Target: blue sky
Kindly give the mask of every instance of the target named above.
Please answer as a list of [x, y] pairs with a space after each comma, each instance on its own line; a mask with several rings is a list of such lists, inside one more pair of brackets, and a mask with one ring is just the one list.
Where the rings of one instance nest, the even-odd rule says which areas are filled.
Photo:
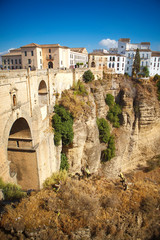
[[86, 47], [89, 52], [96, 48], [100, 48], [107, 47], [107, 45], [103, 46], [99, 44], [101, 40], [106, 39], [117, 40], [122, 37], [130, 37], [132, 43], [147, 41], [151, 42], [151, 49], [160, 51], [160, 20], [159, 16], [160, 8], [160, 0], [154, 0], [150, 1], [144, 0], [124, 0], [119, 1], [115, 0], [81, 0], [77, 1], [69, 0], [46, 0], [42, 1], [30, 0], [16, 0], [0, 0], [0, 17], [1, 21], [0, 30], [0, 53], [4, 52], [11, 48], [15, 48], [34, 42], [39, 44], [58, 43], [63, 46], [74, 47]]

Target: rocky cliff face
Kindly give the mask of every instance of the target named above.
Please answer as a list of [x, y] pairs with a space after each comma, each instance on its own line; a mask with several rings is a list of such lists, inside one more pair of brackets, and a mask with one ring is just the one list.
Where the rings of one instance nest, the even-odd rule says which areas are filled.
[[[160, 118], [159, 103], [156, 94], [156, 88], [153, 83], [148, 83], [146, 84], [135, 82], [122, 76], [108, 75], [104, 75], [104, 79], [95, 81], [86, 85], [89, 95], [84, 97], [80, 96], [76, 96], [80, 101], [75, 103], [76, 108], [79, 102], [81, 102], [82, 108], [79, 115], [75, 118], [74, 125], [74, 138], [73, 145], [66, 150], [68, 158], [69, 159], [72, 172], [80, 172], [82, 166], [87, 166], [91, 172], [99, 172], [99, 173], [109, 177], [117, 176], [120, 171], [126, 171], [134, 168], [139, 165], [144, 164], [146, 160], [160, 153], [159, 142], [160, 144]], [[120, 129], [112, 128], [112, 132], [116, 138], [116, 156], [108, 162], [104, 164], [101, 163], [101, 151], [105, 149], [106, 145], [99, 142], [99, 134], [96, 122], [96, 118], [106, 118], [108, 107], [105, 102], [106, 93], [110, 93], [115, 96], [116, 102], [120, 104], [123, 108], [121, 123]], [[63, 103], [67, 104], [63, 98]], [[72, 110], [74, 113], [74, 107]]]

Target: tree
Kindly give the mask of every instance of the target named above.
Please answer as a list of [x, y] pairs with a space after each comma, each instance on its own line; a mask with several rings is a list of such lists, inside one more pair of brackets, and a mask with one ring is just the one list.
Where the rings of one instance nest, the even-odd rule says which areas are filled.
[[147, 66], [146, 65], [143, 69], [143, 74], [145, 77], [149, 77], [149, 71]]
[[134, 62], [133, 64], [132, 75], [135, 73], [136, 73], [136, 77], [137, 75], [140, 71], [140, 58], [139, 49], [137, 48]]
[[104, 143], [108, 143], [108, 141], [110, 137], [110, 128], [108, 122], [103, 118], [99, 118], [101, 119], [97, 119], [97, 123], [99, 131], [99, 137], [100, 141]]
[[110, 94], [107, 94], [106, 97], [105, 101], [106, 103], [109, 107], [113, 106], [115, 102], [114, 101], [114, 96]]
[[92, 72], [90, 71], [92, 70], [87, 70], [89, 71], [85, 71], [83, 75], [83, 80], [87, 83], [88, 82], [92, 82], [90, 81], [94, 80], [94, 76]]

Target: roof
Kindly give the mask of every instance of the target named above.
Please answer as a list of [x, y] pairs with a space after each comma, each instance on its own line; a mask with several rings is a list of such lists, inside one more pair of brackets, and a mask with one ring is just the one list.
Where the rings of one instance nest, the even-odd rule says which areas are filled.
[[118, 54], [115, 54], [111, 53], [113, 54], [109, 53], [97, 52], [91, 52], [93, 53], [89, 53], [89, 55], [100, 56], [115, 56], [126, 57], [126, 56]]
[[43, 44], [39, 45], [43, 48], [46, 47], [48, 48], [49, 47], [53, 48], [54, 47], [59, 47], [61, 45], [59, 44]]
[[120, 38], [119, 41], [121, 42], [130, 43], [130, 38]]
[[87, 52], [86, 48], [70, 48], [71, 51], [80, 52], [78, 53], [83, 53], [84, 49], [85, 51], [86, 52]]
[[10, 52], [20, 52], [21, 50], [21, 48], [16, 48], [18, 49], [11, 49]]
[[150, 42], [141, 42], [141, 45], [150, 45]]
[[4, 55], [2, 55], [2, 57], [9, 56], [21, 56], [22, 55], [21, 52], [10, 52]]
[[[149, 49], [139, 49], [139, 52], [151, 52], [151, 50]], [[129, 49], [131, 50], [126, 50], [126, 52], [132, 51], [136, 51], [138, 49]]]
[[21, 48], [34, 47], [42, 47], [38, 44], [34, 43], [30, 43], [30, 44], [23, 46]]
[[152, 56], [156, 56], [160, 57], [160, 52], [158, 51], [152, 51]]

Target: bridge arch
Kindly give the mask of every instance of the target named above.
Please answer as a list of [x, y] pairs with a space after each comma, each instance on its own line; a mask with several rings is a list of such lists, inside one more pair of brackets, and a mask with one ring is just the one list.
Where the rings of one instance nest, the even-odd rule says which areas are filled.
[[42, 106], [46, 105], [48, 102], [48, 96], [47, 85], [45, 81], [43, 79], [39, 84], [38, 91], [38, 95], [39, 105]]
[[22, 186], [23, 189], [38, 189], [39, 187], [39, 182], [38, 171], [36, 149], [33, 145], [32, 136], [30, 128], [28, 123], [25, 118], [21, 117], [14, 121], [10, 129], [10, 131], [8, 137], [8, 141], [7, 152], [8, 160], [10, 163], [10, 176], [12, 177], [16, 177], [17, 181], [18, 184]]

